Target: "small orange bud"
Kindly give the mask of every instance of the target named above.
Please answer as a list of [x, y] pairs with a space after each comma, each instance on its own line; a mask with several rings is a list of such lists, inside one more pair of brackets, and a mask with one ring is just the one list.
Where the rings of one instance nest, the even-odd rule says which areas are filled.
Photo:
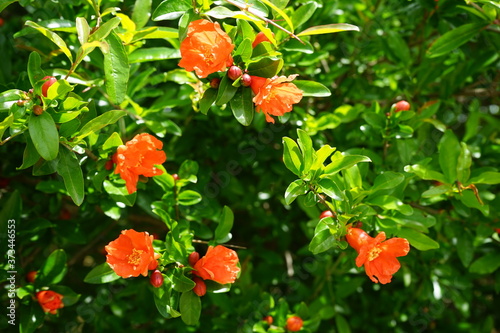
[[323, 211], [320, 215], [320, 220], [327, 217], [331, 217], [335, 218], [336, 216], [336, 214], [329, 210], [325, 210], [327, 211]]
[[37, 274], [37, 271], [31, 271], [27, 273], [25, 278], [27, 282], [32, 283], [34, 282]]
[[395, 112], [405, 111], [410, 110], [410, 105], [407, 101], [403, 100], [398, 102], [395, 105]]
[[300, 317], [296, 316], [293, 316], [288, 318], [286, 324], [286, 328], [288, 331], [295, 332], [300, 331], [303, 325], [303, 321]]
[[35, 105], [33, 108], [33, 113], [37, 116], [41, 115], [44, 111], [42, 107], [39, 105]]
[[210, 81], [210, 87], [216, 89], [218, 88], [220, 83], [220, 79], [219, 78], [215, 78]]
[[193, 280], [196, 284], [194, 288], [193, 289], [194, 293], [200, 297], [205, 295], [206, 293], [206, 286], [205, 282], [201, 279], [197, 277], [193, 277]]
[[[270, 42], [270, 41], [266, 35], [261, 31], [256, 36], [253, 43], [252, 42], [252, 47], [254, 48], [259, 44], [262, 42]], [[274, 37], [274, 34], [273, 35]]]
[[26, 101], [27, 100], [19, 100], [16, 102], [17, 106], [21, 107], [25, 105]]
[[158, 288], [162, 286], [164, 279], [162, 273], [158, 270], [156, 270], [151, 274], [150, 279], [150, 283], [156, 288]]
[[47, 97], [47, 92], [50, 86], [54, 84], [57, 80], [55, 77], [51, 76], [46, 76], [42, 79], [47, 80], [42, 86], [42, 95], [45, 97]]
[[193, 252], [189, 255], [188, 259], [190, 266], [192, 266], [193, 267], [198, 261], [200, 257], [199, 253], [197, 252]]
[[227, 76], [228, 74], [229, 79], [233, 80], [233, 81], [237, 79], [242, 75], [242, 71], [239, 67], [235, 66], [231, 66], [228, 71]]
[[273, 317], [268, 315], [269, 316], [265, 316], [263, 319], [263, 321], [265, 321], [268, 325], [272, 325], [273, 321]]

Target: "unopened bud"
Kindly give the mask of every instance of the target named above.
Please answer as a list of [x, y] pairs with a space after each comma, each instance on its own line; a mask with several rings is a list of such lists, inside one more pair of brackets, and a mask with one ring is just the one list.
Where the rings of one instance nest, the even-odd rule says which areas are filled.
[[193, 252], [189, 255], [188, 259], [188, 263], [189, 261], [190, 266], [194, 267], [194, 266], [198, 261], [200, 257], [199, 253], [197, 252]]
[[42, 79], [47, 80], [42, 86], [42, 95], [45, 97], [47, 97], [47, 92], [50, 86], [52, 86], [57, 80], [55, 77], [51, 76], [46, 76]]
[[296, 316], [292, 316], [287, 319], [286, 325], [286, 329], [289, 331], [294, 332], [298, 331], [302, 328], [303, 324], [303, 320], [300, 317]]
[[228, 71], [228, 77], [233, 81], [237, 79], [242, 75], [242, 71], [239, 67], [235, 66], [231, 66]]
[[394, 107], [395, 111], [395, 112], [406, 111], [410, 110], [410, 105], [407, 101], [404, 100], [397, 102]]
[[41, 115], [44, 111], [42, 107], [39, 105], [35, 105], [33, 108], [33, 113], [37, 116]]
[[26, 281], [30, 283], [33, 283], [35, 280], [37, 273], [37, 271], [31, 271], [26, 274]]
[[201, 279], [197, 277], [194, 277], [193, 280], [196, 284], [194, 288], [193, 287], [193, 292], [200, 297], [205, 295], [206, 293], [206, 286], [205, 282]]
[[210, 81], [210, 87], [216, 89], [218, 88], [220, 83], [220, 79], [219, 78], [215, 78]]
[[245, 73], [244, 75], [243, 73], [241, 80], [241, 84], [246, 87], [250, 86], [252, 82], [252, 78], [249, 74]]
[[150, 279], [150, 283], [156, 288], [158, 288], [162, 286], [164, 279], [162, 273], [158, 270], [156, 270], [151, 274]]

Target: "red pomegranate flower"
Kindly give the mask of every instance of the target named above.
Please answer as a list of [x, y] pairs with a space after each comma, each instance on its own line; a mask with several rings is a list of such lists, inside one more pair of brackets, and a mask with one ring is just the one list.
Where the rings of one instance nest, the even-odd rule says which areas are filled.
[[228, 35], [222, 30], [217, 22], [213, 23], [207, 20], [201, 19], [191, 22], [188, 26], [187, 36], [180, 45], [181, 59], [179, 66], [184, 68], [188, 71], [195, 71], [200, 78], [204, 78], [213, 73], [220, 71], [224, 71], [233, 64], [233, 60], [231, 54], [235, 46]]
[[142, 133], [137, 135], [131, 140], [124, 145], [119, 146], [112, 159], [116, 166], [114, 173], [119, 174], [121, 178], [125, 180], [127, 189], [129, 194], [134, 193], [137, 189], [137, 184], [140, 175], [151, 177], [162, 174], [164, 172], [153, 165], [163, 164], [166, 160], [166, 154], [162, 151], [163, 143], [151, 135], [146, 133]]
[[386, 240], [385, 232], [380, 232], [374, 239], [361, 229], [350, 227], [347, 232], [346, 238], [350, 246], [354, 248], [358, 253], [356, 260], [357, 267], [364, 265], [366, 274], [375, 283], [379, 282], [383, 284], [390, 283], [393, 275], [398, 271], [401, 266], [396, 257], [404, 256], [408, 254], [410, 247], [408, 241], [403, 238], [394, 238]]
[[153, 237], [146, 232], [138, 232], [132, 229], [127, 230], [123, 230], [118, 238], [104, 247], [107, 253], [106, 260], [115, 273], [123, 278], [136, 277], [140, 275], [147, 276], [149, 270], [157, 268], [157, 260], [160, 256], [160, 254], [155, 253], [152, 245]]
[[239, 260], [236, 252], [221, 245], [217, 245], [216, 247], [210, 246], [209, 247], [205, 256], [199, 259], [195, 264], [193, 274], [194, 274], [206, 280], [212, 280], [221, 284], [234, 283], [240, 270], [237, 266]]
[[53, 314], [57, 314], [57, 310], [64, 307], [62, 300], [64, 296], [54, 291], [48, 290], [43, 290], [45, 291], [40, 291], [36, 293], [37, 300], [45, 313], [49, 312], [49, 313]]
[[274, 123], [274, 119], [269, 115], [277, 116], [281, 116], [292, 110], [292, 105], [298, 103], [302, 99], [303, 93], [296, 85], [290, 82], [298, 76], [296, 75], [291, 75], [287, 78], [286, 76], [275, 77], [268, 79], [256, 76], [252, 76], [251, 87], [256, 96], [252, 99], [255, 104], [257, 113], [261, 111], [265, 114], [267, 123], [268, 122]]

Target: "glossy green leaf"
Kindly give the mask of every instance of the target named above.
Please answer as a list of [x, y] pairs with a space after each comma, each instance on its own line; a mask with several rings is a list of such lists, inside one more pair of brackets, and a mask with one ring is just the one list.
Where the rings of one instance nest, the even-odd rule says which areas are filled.
[[308, 134], [302, 129], [297, 129], [298, 138], [297, 141], [303, 156], [303, 168], [302, 172], [305, 174], [308, 173], [314, 161], [314, 155], [315, 153], [313, 147], [312, 141]]
[[187, 292], [193, 289], [196, 285], [194, 281], [184, 275], [183, 270], [179, 269], [175, 269], [172, 278], [173, 285], [173, 289], [179, 292]]
[[225, 206], [224, 206], [221, 214], [219, 218], [219, 223], [215, 231], [215, 240], [217, 243], [221, 243], [221, 241], [226, 239], [231, 230], [233, 226], [234, 219], [234, 215], [232, 211], [229, 207]]
[[36, 52], [31, 52], [28, 61], [28, 75], [30, 82], [33, 87], [36, 83], [41, 80], [46, 76], [47, 76], [45, 72], [42, 70], [41, 65], [41, 59], [40, 55]]
[[205, 15], [218, 19], [230, 18], [241, 12], [234, 12], [227, 8], [228, 7], [220, 6], [215, 6], [205, 13]]
[[293, 82], [299, 89], [303, 91], [303, 96], [306, 97], [327, 97], [331, 96], [331, 93], [329, 89], [325, 86], [320, 83], [314, 81], [300, 80], [294, 80]]
[[412, 246], [421, 251], [425, 251], [440, 248], [439, 243], [435, 241], [426, 235], [420, 232], [407, 228], [401, 228], [397, 234], [398, 237], [405, 238], [409, 241]]
[[76, 20], [76, 24], [78, 39], [81, 45], [83, 45], [88, 42], [89, 37], [90, 33], [90, 27], [87, 21], [84, 17], [77, 17]]
[[322, 34], [335, 33], [345, 31], [360, 31], [359, 27], [358, 27], [354, 25], [343, 23], [339, 23], [337, 24], [331, 24], [311, 27], [297, 34], [297, 36], [301, 37], [302, 36]]
[[201, 313], [201, 301], [199, 297], [192, 291], [187, 291], [182, 294], [180, 298], [180, 306], [181, 318], [183, 322], [187, 325], [196, 325], [199, 321]]
[[48, 112], [43, 112], [41, 115], [37, 116], [33, 114], [30, 117], [28, 122], [29, 126], [29, 132], [34, 145], [41, 157], [48, 161], [55, 159], [59, 152], [59, 135], [54, 121]]
[[57, 173], [62, 176], [67, 191], [76, 205], [79, 206], [83, 203], [85, 193], [84, 188], [84, 180], [82, 170], [78, 160], [74, 152], [64, 148], [60, 150], [60, 158], [57, 167]]
[[30, 136], [25, 134], [26, 140], [26, 146], [23, 155], [23, 162], [21, 166], [15, 169], [19, 170], [24, 169], [25, 169], [34, 165], [40, 158], [41, 157], [33, 143], [33, 142]]
[[177, 59], [181, 57], [180, 50], [176, 49], [164, 47], [159, 47], [155, 48], [143, 48], [135, 50], [134, 52], [130, 54], [129, 59], [130, 63], [140, 63], [152, 61], [158, 61], [172, 59]]
[[346, 248], [346, 244], [341, 244], [336, 238], [339, 230], [331, 224], [333, 218], [323, 218], [317, 225], [314, 232], [314, 236], [309, 245], [309, 249], [313, 254], [317, 254], [326, 251], [335, 246], [338, 246], [342, 248]]
[[485, 274], [490, 274], [497, 270], [500, 266], [500, 253], [494, 252], [496, 253], [489, 253], [474, 261], [471, 265], [469, 269], [470, 273]]
[[2, 141], [3, 136], [5, 132], [14, 122], [14, 115], [12, 114], [8, 115], [3, 121], [0, 122], [0, 141]]
[[99, 284], [108, 283], [120, 279], [120, 276], [117, 275], [109, 265], [107, 262], [105, 262], [95, 267], [85, 276], [84, 281], [86, 283], [95, 284]]
[[232, 85], [232, 81], [229, 79], [227, 75], [225, 75], [220, 82], [215, 103], [220, 106], [228, 103], [235, 95], [238, 89], [239, 88]]
[[278, 74], [278, 72], [282, 69], [284, 62], [282, 58], [276, 57], [264, 57], [259, 60], [255, 62], [250, 63], [248, 67], [248, 74], [253, 76], [266, 77], [272, 77]]
[[205, 115], [209, 112], [208, 111], [215, 101], [217, 97], [218, 91], [218, 90], [211, 88], [210, 88], [205, 91], [201, 100], [200, 101], [200, 112]]
[[123, 203], [128, 206], [133, 206], [137, 197], [137, 192], [129, 194], [124, 183], [113, 183], [108, 180], [104, 180], [103, 185], [105, 190], [110, 196], [114, 201]]
[[109, 45], [108, 51], [101, 47], [104, 55], [104, 67], [106, 82], [106, 91], [111, 101], [116, 104], [120, 104], [124, 100], [127, 89], [127, 83], [129, 79], [129, 69], [128, 56], [120, 38], [116, 34], [112, 33], [105, 38], [106, 43]]
[[455, 49], [466, 43], [486, 27], [486, 23], [469, 23], [447, 32], [436, 40], [426, 52], [427, 57], [432, 58], [442, 56], [448, 54]]
[[19, 1], [17, 0], [4, 0], [0, 1], [0, 12], [1, 12], [8, 6], [13, 3]]
[[136, 32], [130, 42], [133, 43], [145, 39], [159, 39], [178, 38], [179, 34], [177, 29], [169, 27], [148, 27]]
[[339, 314], [338, 313], [335, 317], [336, 326], [337, 330], [338, 333], [351, 333], [351, 331], [350, 326], [348, 322], [344, 317]]
[[471, 178], [468, 183], [473, 184], [487, 184], [491, 185], [496, 184], [500, 184], [500, 172], [487, 171], [482, 173], [478, 176]]
[[358, 155], [344, 155], [340, 152], [336, 152], [332, 158], [332, 162], [325, 167], [325, 174], [333, 174], [337, 173], [342, 170], [347, 169], [359, 163], [366, 162], [371, 162], [371, 159], [366, 156]]
[[106, 39], [116, 27], [118, 27], [121, 21], [122, 20], [118, 17], [113, 17], [108, 21], [104, 23], [96, 30], [90, 35], [88, 40], [89, 42], [98, 41], [102, 41]]
[[190, 0], [163, 0], [153, 13], [152, 17], [154, 21], [167, 20], [171, 20], [179, 18], [183, 14], [188, 10], [192, 8]]
[[474, 256], [474, 252], [473, 237], [468, 230], [461, 230], [457, 235], [457, 241], [456, 248], [460, 259], [464, 267], [468, 267], [472, 260]]
[[287, 168], [296, 175], [300, 177], [301, 175], [301, 171], [303, 168], [303, 158], [298, 146], [295, 141], [287, 137], [283, 137], [283, 145], [284, 147], [283, 160]]
[[60, 48], [61, 51], [67, 56], [71, 63], [73, 61], [72, 55], [67, 45], [64, 41], [59, 35], [48, 29], [34, 22], [28, 20], [24, 24], [33, 28], [49, 39]]
[[403, 174], [395, 172], [389, 171], [383, 173], [376, 177], [374, 184], [372, 187], [372, 193], [377, 191], [391, 189], [395, 188], [397, 186], [403, 182], [405, 178]]
[[254, 114], [254, 105], [252, 101], [253, 94], [251, 88], [241, 86], [238, 90], [234, 96], [230, 101], [230, 106], [234, 116], [238, 122], [245, 126], [249, 126], [253, 120]]
[[337, 184], [331, 179], [327, 178], [322, 178], [318, 184], [323, 193], [324, 193], [331, 198], [338, 201], [343, 201], [344, 199], [344, 194]]
[[435, 180], [440, 182], [445, 183], [447, 182], [444, 175], [441, 173], [431, 169], [430, 168], [429, 166], [420, 164], [410, 165], [404, 167], [404, 172], [414, 173], [419, 177], [426, 180]]
[[430, 189], [423, 192], [422, 195], [423, 198], [429, 198], [452, 192], [454, 190], [453, 189], [452, 185], [448, 184], [444, 184], [442, 185], [437, 186], [430, 188]]
[[461, 145], [460, 153], [458, 157], [457, 166], [457, 180], [464, 184], [469, 180], [470, 174], [470, 168], [472, 164], [472, 160], [471, 153], [466, 144], [462, 142], [460, 145]]
[[136, 25], [137, 29], [140, 29], [146, 25], [151, 15], [152, 0], [136, 0], [135, 3], [132, 14], [132, 19]]
[[190, 190], [185, 190], [180, 193], [178, 197], [178, 203], [181, 205], [187, 206], [192, 205], [199, 203], [202, 199], [201, 195], [197, 192]]
[[294, 23], [295, 27], [298, 27], [305, 23], [309, 20], [316, 10], [316, 9], [320, 7], [319, 3], [315, 2], [307, 2], [296, 9], [291, 17], [292, 22]]
[[307, 184], [303, 181], [303, 180], [299, 179], [291, 183], [290, 184], [287, 188], [285, 192], [285, 204], [290, 205], [298, 196], [306, 194], [308, 190]]
[[329, 157], [335, 152], [336, 148], [328, 145], [323, 145], [316, 153], [316, 159], [312, 166], [313, 171], [314, 170], [322, 168], [324, 163], [328, 157]]
[[66, 262], [67, 258], [66, 253], [61, 249], [53, 251], [41, 267], [39, 271], [40, 275], [36, 277], [39, 283], [44, 285], [55, 284], [59, 283], [64, 277], [67, 271], [67, 266]]
[[451, 130], [447, 130], [441, 139], [438, 146], [439, 152], [439, 161], [441, 169], [445, 177], [446, 183], [453, 183], [457, 178], [458, 160], [460, 153], [461, 147], [459, 142], [455, 135]]
[[413, 210], [411, 206], [407, 204], [405, 204], [399, 199], [393, 196], [387, 195], [376, 195], [372, 197], [369, 197], [366, 201], [370, 204], [378, 206], [386, 210], [396, 210], [400, 212], [405, 215], [413, 215]]
[[66, 80], [62, 79], [57, 81], [50, 86], [47, 91], [47, 99], [52, 100], [66, 96], [67, 94], [73, 90], [73, 87]]
[[107, 126], [116, 122], [122, 117], [126, 115], [126, 111], [117, 110], [113, 110], [104, 113], [101, 115], [91, 120], [82, 127], [79, 132], [78, 135], [75, 139], [77, 141], [81, 140], [86, 137], [93, 133], [95, 133]]

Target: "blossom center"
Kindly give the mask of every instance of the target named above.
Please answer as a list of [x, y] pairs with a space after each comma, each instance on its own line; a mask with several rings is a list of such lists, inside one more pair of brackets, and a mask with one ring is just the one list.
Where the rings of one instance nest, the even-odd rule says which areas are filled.
[[369, 251], [368, 256], [368, 261], [372, 261], [377, 258], [382, 251], [383, 250], [377, 247], [375, 247]]
[[132, 252], [128, 257], [128, 263], [134, 265], [138, 265], [140, 262], [143, 251], [142, 250], [138, 250], [134, 248]]

